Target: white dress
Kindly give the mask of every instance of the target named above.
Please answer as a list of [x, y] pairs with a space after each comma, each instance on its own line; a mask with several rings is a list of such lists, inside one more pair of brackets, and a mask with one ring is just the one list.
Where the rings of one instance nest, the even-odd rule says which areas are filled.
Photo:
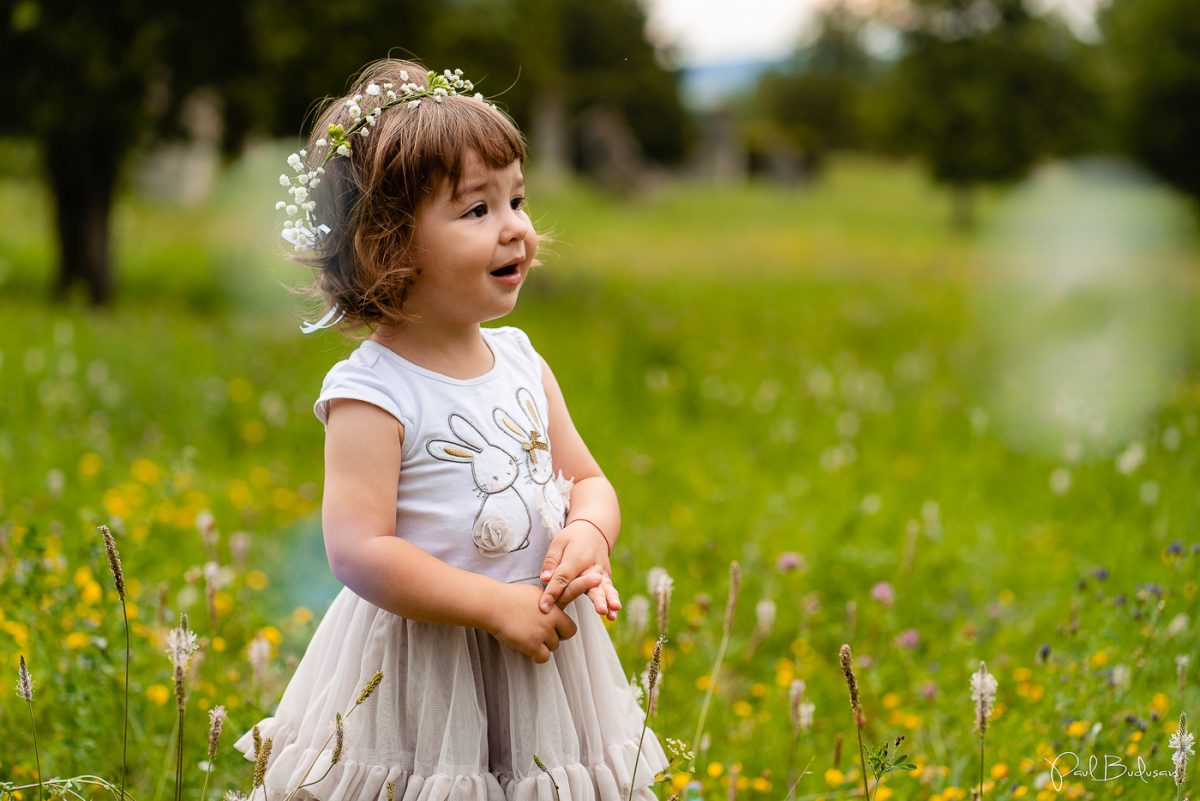
[[[321, 777], [330, 766], [334, 713], [346, 714], [344, 755], [322, 780], [296, 795], [328, 801], [387, 801], [387, 782], [394, 782], [394, 801], [627, 801], [632, 782], [636, 799], [654, 799], [650, 783], [669, 763], [653, 731], [648, 730], [637, 758], [644, 717], [629, 687], [604, 624], [585, 595], [565, 609], [579, 629], [541, 665], [482, 630], [414, 621], [386, 612], [343, 587], [323, 617], [274, 714], [258, 722], [261, 737], [274, 739], [265, 777], [266, 801], [282, 801], [294, 787]], [[370, 340], [329, 371], [314, 409], [323, 424], [332, 398], [355, 398], [376, 404], [400, 419], [405, 431], [397, 506], [397, 534], [451, 564], [507, 582], [536, 584], [548, 543], [564, 519], [565, 504], [552, 472], [540, 360], [525, 334], [515, 327], [481, 328], [495, 359], [490, 372], [462, 381], [423, 368]], [[377, 670], [385, 676], [370, 698], [355, 708], [353, 703]], [[250, 760], [255, 755], [251, 730], [234, 744]], [[533, 763], [535, 754], [550, 771], [548, 776]]]

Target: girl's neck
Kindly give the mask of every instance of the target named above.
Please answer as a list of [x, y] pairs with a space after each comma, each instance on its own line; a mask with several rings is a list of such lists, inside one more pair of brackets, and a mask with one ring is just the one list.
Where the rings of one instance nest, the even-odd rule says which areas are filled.
[[461, 328], [443, 329], [428, 325], [415, 324], [403, 328], [379, 327], [369, 338], [420, 366], [456, 378], [472, 378], [488, 372], [493, 365], [493, 354], [485, 342], [478, 324]]

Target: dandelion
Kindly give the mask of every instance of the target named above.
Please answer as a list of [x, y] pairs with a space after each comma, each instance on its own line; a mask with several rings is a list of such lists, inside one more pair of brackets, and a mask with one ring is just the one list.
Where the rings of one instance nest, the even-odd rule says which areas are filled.
[[19, 678], [17, 687], [18, 695], [27, 702], [30, 716], [38, 779], [39, 799], [42, 798], [42, 779], [40, 765], [40, 757], [37, 745], [36, 728], [32, 707], [33, 693], [33, 681], [27, 667], [23, 653], [19, 658]]
[[865, 752], [862, 739], [862, 730], [865, 720], [860, 704], [858, 685], [854, 669], [852, 652], [849, 644], [842, 644], [839, 653], [839, 660], [849, 693], [852, 710], [854, 714], [860, 753], [860, 765], [862, 770], [864, 789], [864, 798], [871, 798], [867, 780]]
[[980, 737], [980, 776], [978, 794], [982, 799], [985, 762], [985, 736], [988, 720], [994, 704], [998, 685], [996, 679], [988, 673], [985, 663], [981, 661], [977, 672], [973, 673], [971, 680], [971, 697], [975, 705], [975, 725]]
[[1185, 779], [1188, 759], [1188, 755], [1194, 755], [1195, 735], [1187, 730], [1186, 714], [1180, 713], [1179, 726], [1176, 732], [1170, 738], [1169, 745], [1173, 752], [1172, 757], [1174, 765], [1174, 780], [1177, 786], [1177, 795]]

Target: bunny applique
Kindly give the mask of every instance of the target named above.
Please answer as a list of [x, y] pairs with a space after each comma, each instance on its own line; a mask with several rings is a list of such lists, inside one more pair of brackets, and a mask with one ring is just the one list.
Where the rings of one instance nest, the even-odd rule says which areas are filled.
[[545, 440], [546, 428], [530, 391], [523, 387], [516, 390], [516, 400], [527, 425], [521, 425], [504, 409], [497, 407], [493, 413], [494, 420], [500, 429], [519, 443], [524, 451], [529, 480], [537, 486], [539, 511], [545, 526], [552, 536], [563, 528], [569, 503], [569, 494], [573, 481], [562, 477], [561, 471], [555, 479], [549, 445]]
[[445, 461], [469, 464], [481, 504], [473, 522], [473, 540], [480, 554], [489, 557], [497, 557], [529, 547], [532, 519], [525, 502], [515, 485], [520, 465], [517, 459], [501, 447], [488, 441], [474, 425], [459, 413], [451, 413], [448, 419], [449, 427], [458, 441], [434, 439], [427, 443], [426, 450], [434, 458]]

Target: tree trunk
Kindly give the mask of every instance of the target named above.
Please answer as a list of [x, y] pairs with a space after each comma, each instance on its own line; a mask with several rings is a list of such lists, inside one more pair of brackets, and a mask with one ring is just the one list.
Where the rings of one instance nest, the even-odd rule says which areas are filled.
[[45, 165], [55, 200], [57, 234], [59, 245], [59, 267], [54, 293], [55, 299], [63, 299], [76, 282], [84, 284], [92, 305], [105, 305], [112, 300], [113, 282], [110, 237], [111, 210], [120, 158], [120, 148], [114, 140], [81, 127], [49, 138], [45, 145]]
[[532, 125], [532, 166], [546, 186], [551, 187], [559, 185], [569, 170], [567, 146], [568, 137], [564, 94], [561, 89], [548, 87], [535, 95]]

